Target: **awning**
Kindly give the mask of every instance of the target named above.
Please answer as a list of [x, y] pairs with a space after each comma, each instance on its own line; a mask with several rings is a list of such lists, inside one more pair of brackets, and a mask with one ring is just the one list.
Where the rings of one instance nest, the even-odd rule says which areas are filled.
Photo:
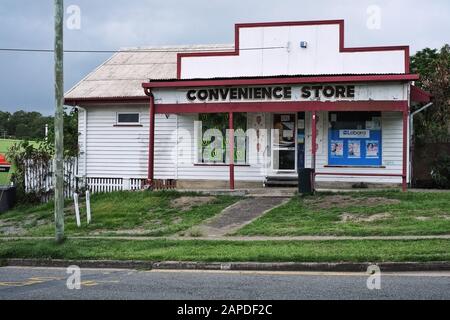
[[429, 93], [425, 91], [420, 88], [415, 86], [411, 86], [411, 100], [412, 102], [421, 103], [428, 103], [431, 101], [432, 95]]

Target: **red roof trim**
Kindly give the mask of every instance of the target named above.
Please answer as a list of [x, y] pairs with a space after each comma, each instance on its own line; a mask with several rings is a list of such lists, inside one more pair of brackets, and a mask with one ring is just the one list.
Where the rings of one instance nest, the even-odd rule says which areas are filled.
[[345, 24], [344, 20], [319, 20], [317, 21], [301, 21], [279, 22], [254, 23], [240, 24], [235, 24], [235, 52], [212, 52], [180, 53], [177, 54], [177, 79], [181, 79], [182, 58], [187, 57], [223, 56], [238, 56], [240, 51], [240, 36], [239, 32], [240, 28], [269, 27], [295, 26], [316, 25], [331, 25], [338, 24], [340, 29], [339, 35], [340, 33], [339, 48], [340, 52], [365, 52], [388, 51], [398, 51], [403, 50], [405, 54], [405, 74], [410, 73], [410, 51], [409, 46], [392, 46], [370, 47], [363, 47], [345, 48]]
[[283, 78], [277, 77], [273, 78], [235, 79], [222, 79], [216, 80], [212, 79], [208, 80], [189, 80], [167, 81], [161, 81], [145, 83], [142, 84], [143, 88], [165, 88], [196, 87], [219, 86], [259, 85], [271, 85], [296, 84], [331, 83], [339, 83], [346, 82], [350, 83], [357, 82], [372, 82], [395, 81], [414, 81], [419, 79], [419, 76], [414, 74], [408, 74], [406, 75], [369, 75], [335, 76], [322, 76], [300, 77], [289, 77]]
[[315, 101], [295, 102], [289, 102], [270, 102], [254, 103], [250, 102], [230, 103], [202, 103], [180, 104], [155, 104], [156, 113], [163, 114], [201, 113], [214, 113], [237, 112], [287, 112], [310, 111], [403, 111], [408, 110], [408, 101], [342, 101], [332, 102], [328, 101], [324, 102]]
[[411, 86], [411, 101], [422, 103], [427, 103], [431, 101], [432, 95], [429, 93], [425, 91], [420, 88], [415, 86]]

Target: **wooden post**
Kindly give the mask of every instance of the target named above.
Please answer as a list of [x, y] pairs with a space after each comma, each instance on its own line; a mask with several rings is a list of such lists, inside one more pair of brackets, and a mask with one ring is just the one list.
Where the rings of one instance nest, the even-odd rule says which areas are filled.
[[230, 183], [230, 190], [234, 190], [235, 189], [235, 185], [234, 158], [234, 131], [233, 116], [233, 112], [229, 112], [229, 145], [230, 161], [229, 165]]
[[312, 156], [311, 160], [312, 164], [311, 166], [314, 171], [311, 178], [312, 180], [312, 188], [314, 191], [315, 187], [315, 179], [316, 159], [317, 143], [316, 138], [317, 140], [317, 131], [316, 122], [317, 116], [316, 111], [313, 111], [312, 116], [312, 136], [311, 140], [312, 142], [312, 149], [311, 147]]
[[63, 134], [64, 126], [64, 92], [63, 69], [63, 30], [64, 8], [64, 0], [55, 0], [54, 4], [55, 8], [55, 40], [54, 47], [55, 94], [55, 99], [56, 109], [54, 122], [55, 130], [55, 167], [54, 176], [55, 178], [54, 191], [55, 229], [55, 239], [57, 243], [63, 242], [64, 238], [64, 158], [63, 160], [64, 148]]
[[149, 131], [150, 129], [149, 136], [149, 153], [148, 174], [148, 185], [151, 187], [155, 186], [154, 185], [154, 158], [155, 124], [155, 109], [154, 98], [152, 94], [150, 92], [150, 97], [149, 118], [150, 126]]

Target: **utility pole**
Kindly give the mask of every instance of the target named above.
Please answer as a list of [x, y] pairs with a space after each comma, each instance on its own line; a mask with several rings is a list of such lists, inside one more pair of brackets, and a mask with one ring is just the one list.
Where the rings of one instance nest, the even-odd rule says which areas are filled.
[[63, 133], [64, 127], [64, 119], [63, 115], [64, 111], [64, 90], [63, 67], [63, 31], [64, 9], [64, 0], [54, 0], [55, 8], [55, 41], [54, 45], [55, 73], [55, 99], [56, 109], [54, 122], [55, 132], [55, 141], [54, 190], [55, 228], [55, 239], [57, 243], [62, 243], [64, 240], [64, 169], [64, 161], [63, 157], [64, 149]]

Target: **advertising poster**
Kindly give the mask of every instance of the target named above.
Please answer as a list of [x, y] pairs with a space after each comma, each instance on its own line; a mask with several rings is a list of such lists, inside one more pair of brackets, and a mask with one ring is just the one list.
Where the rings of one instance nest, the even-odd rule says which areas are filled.
[[370, 140], [366, 141], [366, 158], [370, 158], [377, 159], [379, 158], [379, 141], [375, 140]]
[[344, 145], [343, 140], [332, 140], [331, 143], [331, 157], [336, 158], [342, 158], [343, 156], [344, 147], [342, 146]]
[[348, 143], [348, 158], [361, 158], [361, 141], [359, 140], [349, 140]]

